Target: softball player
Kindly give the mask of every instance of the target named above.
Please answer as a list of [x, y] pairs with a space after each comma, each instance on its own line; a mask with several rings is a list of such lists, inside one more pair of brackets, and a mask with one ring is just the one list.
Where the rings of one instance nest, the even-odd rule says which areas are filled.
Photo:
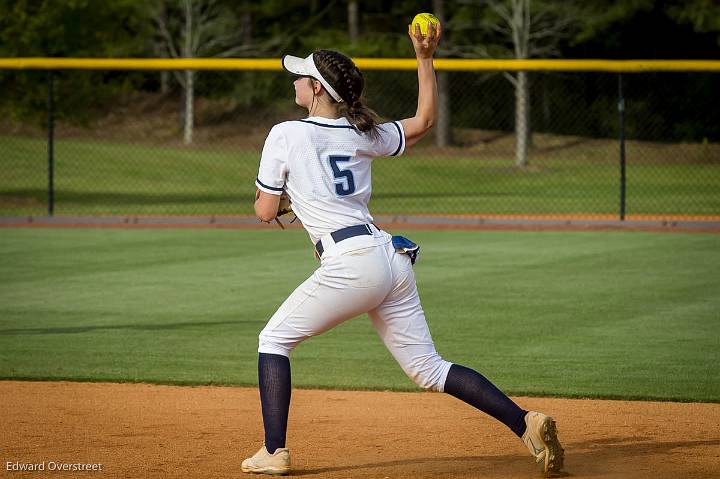
[[242, 463], [242, 472], [284, 474], [290, 472], [290, 455], [285, 443], [291, 391], [290, 352], [304, 339], [316, 336], [357, 315], [367, 312], [382, 341], [409, 377], [422, 388], [447, 392], [503, 422], [523, 440], [545, 473], [560, 471], [563, 463], [563, 450], [558, 441], [553, 418], [521, 409], [477, 371], [446, 361], [436, 352], [419, 298], [412, 267], [418, 246], [403, 237], [394, 237], [376, 227], [367, 207], [371, 194], [371, 164], [375, 157], [400, 155], [424, 136], [436, 121], [437, 90], [432, 58], [442, 32], [429, 25], [428, 36], [422, 37], [418, 25], [408, 30], [417, 56], [419, 86], [418, 105], [415, 117], [377, 125], [374, 114], [362, 103], [363, 75], [350, 59], [335, 51], [319, 50], [305, 58], [283, 56], [283, 68], [298, 76], [294, 83], [297, 104], [307, 109], [309, 117], [273, 126], [263, 148], [256, 184], [255, 214], [264, 222], [275, 219], [281, 193], [286, 190], [292, 201], [293, 209], [307, 231], [321, 262], [319, 268], [285, 300], [259, 335], [259, 385], [266, 442], [257, 453]]

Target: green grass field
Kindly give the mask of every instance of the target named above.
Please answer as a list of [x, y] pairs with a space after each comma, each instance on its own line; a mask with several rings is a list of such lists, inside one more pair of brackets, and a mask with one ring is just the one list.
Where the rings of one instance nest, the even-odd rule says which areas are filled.
[[[553, 213], [619, 214], [619, 175], [617, 145], [613, 140], [588, 140], [541, 148], [534, 152], [530, 169], [513, 169], [512, 153], [505, 144], [483, 149], [458, 148], [439, 153], [430, 149], [414, 149], [404, 157], [378, 159], [373, 166], [374, 189], [370, 208], [377, 214], [547, 214]], [[251, 150], [166, 147], [91, 140], [58, 140], [56, 144], [56, 215], [103, 214], [135, 215], [140, 214], [251, 214], [260, 149]], [[720, 215], [720, 148], [716, 145], [664, 145], [636, 143], [628, 145], [627, 214]], [[0, 177], [0, 215], [44, 215], [47, 210], [47, 148], [45, 140], [0, 136], [0, 163], [4, 172]]]
[[[720, 379], [716, 370], [720, 360], [720, 235], [623, 232], [452, 232], [413, 232], [408, 235], [423, 245], [423, 257], [416, 267], [421, 296], [438, 351], [448, 360], [476, 368], [510, 393], [578, 397], [638, 398], [720, 402]], [[130, 381], [188, 384], [256, 384], [256, 336], [279, 303], [316, 267], [306, 235], [299, 230], [127, 230], [105, 229], [6, 229], [0, 229], [0, 378]], [[293, 354], [294, 385], [302, 387], [416, 390], [380, 343], [366, 317], [359, 317], [301, 345]]]

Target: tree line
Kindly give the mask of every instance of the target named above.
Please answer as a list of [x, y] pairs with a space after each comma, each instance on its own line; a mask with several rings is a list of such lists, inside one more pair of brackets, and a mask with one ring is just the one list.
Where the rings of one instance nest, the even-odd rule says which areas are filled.
[[[418, 11], [433, 11], [444, 24], [444, 38], [437, 56], [451, 58], [596, 58], [619, 59], [642, 58], [719, 58], [720, 48], [720, 4], [712, 0], [596, 0], [590, 3], [579, 0], [399, 0], [392, 2], [377, 0], [243, 0], [63, 0], [0, 0], [0, 57], [156, 57], [179, 58], [208, 57], [278, 57], [284, 53], [304, 54], [320, 47], [334, 48], [355, 57], [409, 57], [412, 53], [405, 27]], [[582, 134], [598, 126], [563, 124], [562, 105], [570, 109], [579, 102], [612, 102], [613, 91], [595, 93], [600, 98], [583, 98], [585, 86], [570, 86], [560, 79], [520, 72], [481, 78], [485, 88], [513, 90], [512, 116], [497, 114], [493, 124], [474, 125], [457, 93], [460, 75], [440, 73], [438, 77], [440, 97], [440, 121], [436, 130], [436, 143], [441, 146], [453, 144], [451, 125], [515, 130], [517, 165], [527, 164], [527, 150], [532, 146], [532, 132], [541, 129]], [[60, 73], [59, 112], [66, 118], [78, 121], [97, 115], [122, 92], [141, 90], [183, 93], [184, 142], [192, 143], [195, 94], [219, 97], [236, 95], [238, 90], [224, 80], [203, 85], [203, 73], [186, 71], [154, 73], [104, 72]], [[663, 129], [655, 134], [667, 140], [698, 140], [698, 135], [720, 140], [720, 127], [692, 128], [717, 102], [720, 90], [717, 78], [700, 75], [669, 79], [676, 98], [656, 97], [643, 98], [643, 108], [660, 115], [688, 109], [682, 104], [697, 96], [703, 98], [689, 117], [670, 118], [685, 125], [673, 131]], [[19, 121], [35, 121], [44, 115], [47, 88], [42, 75], [0, 71], [1, 107]], [[272, 100], [275, 86], [252, 84], [249, 101], [262, 105]], [[545, 104], [552, 100], [558, 121], [548, 122]], [[381, 75], [373, 75], [373, 82], [392, 82]], [[600, 117], [599, 123], [612, 122]], [[147, 81], [151, 74], [158, 80]]]

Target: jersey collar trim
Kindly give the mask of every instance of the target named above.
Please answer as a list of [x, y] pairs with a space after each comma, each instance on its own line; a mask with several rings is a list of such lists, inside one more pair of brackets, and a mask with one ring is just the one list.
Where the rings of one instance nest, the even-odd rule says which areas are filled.
[[350, 125], [338, 125], [323, 123], [315, 121], [309, 120], [302, 119], [298, 120], [295, 120], [301, 122], [329, 128], [340, 128], [351, 129], [355, 130], [356, 128], [354, 126]]

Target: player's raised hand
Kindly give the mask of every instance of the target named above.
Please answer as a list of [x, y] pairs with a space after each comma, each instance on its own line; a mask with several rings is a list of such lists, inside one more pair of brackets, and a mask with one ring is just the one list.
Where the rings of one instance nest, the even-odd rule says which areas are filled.
[[436, 26], [432, 22], [428, 22], [427, 29], [427, 34], [425, 37], [421, 32], [420, 24], [412, 24], [408, 26], [408, 33], [413, 44], [417, 58], [432, 58], [441, 37], [442, 28], [439, 22]]

